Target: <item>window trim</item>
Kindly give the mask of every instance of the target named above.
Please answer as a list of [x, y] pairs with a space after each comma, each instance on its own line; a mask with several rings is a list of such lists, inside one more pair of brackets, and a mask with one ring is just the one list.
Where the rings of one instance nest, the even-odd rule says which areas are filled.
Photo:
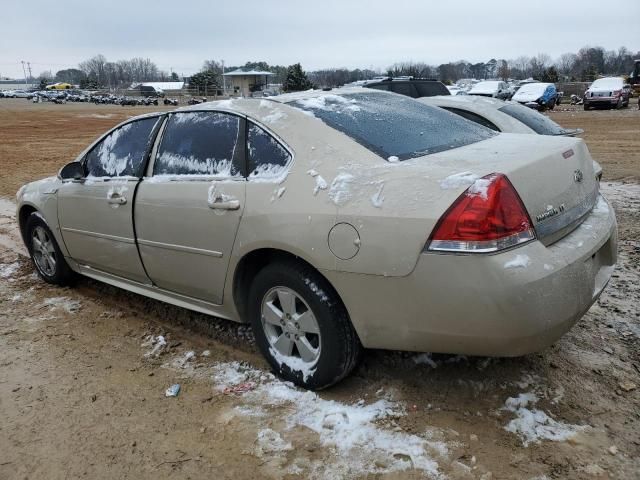
[[[440, 107], [450, 112], [460, 116], [465, 119], [473, 122], [484, 127], [495, 131], [500, 133], [503, 131], [496, 124], [487, 118], [483, 115], [477, 113], [471, 110], [460, 108], [458, 107], [444, 106]], [[470, 115], [479, 117], [483, 119], [487, 123], [496, 128], [493, 128], [466, 117], [462, 114], [457, 111], [470, 114]]]
[[156, 141], [161, 126], [165, 120], [161, 118], [167, 113], [159, 112], [127, 120], [113, 127], [92, 143], [85, 151], [82, 155], [80, 162], [82, 166], [85, 180], [89, 178], [87, 168], [87, 157], [110, 135], [117, 130], [135, 122], [140, 121], [147, 120], [151, 118], [158, 118], [157, 122], [150, 134], [149, 140], [146, 148], [140, 175], [136, 176], [113, 176], [91, 177], [93, 181], [109, 181], [112, 179], [131, 179], [136, 178], [139, 180], [144, 177], [149, 162], [150, 156]]
[[[290, 158], [286, 165], [283, 168], [289, 173], [295, 160], [295, 155], [293, 150], [282, 138], [261, 122], [252, 117], [247, 116], [245, 119], [245, 157], [244, 168], [246, 181], [251, 181], [249, 169], [248, 135], [249, 133], [249, 123], [252, 123], [263, 130], [268, 134], [289, 154]], [[257, 179], [268, 179], [268, 177], [254, 177]]]
[[[155, 177], [159, 176], [162, 174], [154, 175], [154, 169], [158, 154], [159, 148], [162, 143], [170, 117], [175, 114], [190, 113], [204, 113], [208, 114], [215, 113], [228, 115], [237, 117], [239, 119], [238, 130], [238, 143], [242, 138], [246, 138], [246, 116], [238, 113], [224, 110], [204, 109], [189, 109], [169, 112], [164, 114], [165, 118], [156, 137], [153, 147], [150, 152], [150, 157], [142, 179], [149, 181]], [[245, 173], [247, 166], [246, 151], [246, 142], [244, 148], [236, 146], [232, 163], [237, 163], [240, 170], [240, 176], [227, 176], [212, 174], [182, 174], [166, 175], [166, 181], [207, 181], [207, 182], [219, 180], [232, 181], [245, 181], [246, 177]]]

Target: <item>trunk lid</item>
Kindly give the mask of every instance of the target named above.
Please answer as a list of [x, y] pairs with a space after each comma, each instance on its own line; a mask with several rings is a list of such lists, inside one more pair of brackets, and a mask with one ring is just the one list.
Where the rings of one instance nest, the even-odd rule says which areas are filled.
[[568, 234], [580, 224], [596, 203], [599, 190], [594, 170], [593, 161], [583, 140], [578, 138], [556, 137], [532, 135], [502, 134], [491, 139], [437, 155], [441, 159], [464, 156], [465, 169], [480, 177], [493, 173], [503, 173], [508, 177], [520, 196], [530, 217], [539, 240], [546, 245], [553, 243]]

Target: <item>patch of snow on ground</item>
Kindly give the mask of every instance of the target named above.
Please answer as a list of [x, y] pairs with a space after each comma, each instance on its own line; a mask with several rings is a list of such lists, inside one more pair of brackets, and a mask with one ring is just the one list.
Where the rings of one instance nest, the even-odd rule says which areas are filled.
[[435, 369], [438, 366], [436, 362], [431, 358], [431, 354], [429, 353], [421, 353], [412, 357], [412, 359], [415, 363], [419, 365], [421, 364], [425, 364]]
[[504, 429], [519, 436], [526, 448], [531, 443], [538, 443], [542, 440], [560, 441], [564, 441], [571, 438], [579, 432], [587, 428], [586, 426], [579, 426], [567, 424], [557, 421], [550, 417], [542, 410], [526, 408], [530, 405], [535, 405], [538, 401], [537, 396], [533, 393], [523, 393], [515, 397], [511, 397], [506, 400], [505, 405], [503, 409], [513, 413], [517, 416], [507, 424]]
[[43, 304], [53, 310], [56, 309], [63, 309], [69, 313], [73, 313], [79, 310], [81, 305], [79, 301], [71, 299], [67, 297], [53, 297], [45, 299]]
[[161, 335], [156, 336], [150, 335], [144, 341], [141, 346], [147, 348], [152, 347], [149, 351], [144, 354], [145, 357], [157, 357], [164, 351], [167, 346], [167, 343], [165, 337]]
[[[256, 388], [241, 395], [245, 405], [249, 404], [258, 409], [274, 406], [281, 410], [287, 409], [285, 417], [287, 421], [286, 431], [299, 426], [307, 427], [317, 433], [321, 444], [336, 451], [336, 463], [322, 465], [326, 478], [342, 478], [346, 473], [379, 474], [416, 468], [433, 477], [441, 477], [438, 466], [433, 457], [437, 455], [445, 456], [449, 453], [444, 442], [430, 440], [421, 436], [398, 431], [391, 431], [380, 426], [380, 422], [403, 416], [405, 411], [396, 403], [382, 399], [370, 404], [360, 402], [350, 405], [332, 400], [324, 400], [314, 392], [297, 390], [292, 384], [279, 380], [236, 362], [215, 365], [213, 377], [219, 390], [253, 380], [259, 380]], [[267, 438], [277, 441], [275, 437], [265, 434]]]
[[507, 269], [520, 268], [524, 268], [528, 267], [531, 263], [530, 259], [527, 255], [523, 254], [518, 254], [512, 259], [504, 264], [504, 268]]
[[269, 427], [258, 432], [256, 442], [255, 452], [257, 457], [269, 456], [283, 452], [293, 450], [292, 444], [283, 440], [280, 434]]
[[465, 186], [469, 186], [473, 184], [480, 178], [476, 175], [470, 172], [463, 172], [461, 173], [453, 174], [439, 181], [439, 184], [442, 189], [456, 189]]
[[5, 279], [10, 277], [14, 275], [19, 268], [19, 264], [18, 262], [14, 262], [14, 263], [0, 265], [0, 278], [4, 278]]

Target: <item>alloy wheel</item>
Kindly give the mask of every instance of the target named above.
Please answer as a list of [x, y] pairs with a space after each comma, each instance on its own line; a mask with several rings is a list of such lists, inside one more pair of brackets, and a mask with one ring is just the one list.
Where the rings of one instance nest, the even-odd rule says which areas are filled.
[[261, 314], [262, 326], [269, 345], [281, 356], [297, 358], [310, 365], [315, 364], [320, 356], [321, 346], [321, 339], [319, 325], [313, 312], [301, 296], [291, 289], [283, 286], [271, 288], [265, 295], [261, 304]]
[[51, 277], [55, 275], [56, 271], [56, 254], [52, 239], [51, 239], [49, 234], [42, 226], [36, 226], [33, 231], [31, 238], [32, 254], [37, 267], [44, 275]]

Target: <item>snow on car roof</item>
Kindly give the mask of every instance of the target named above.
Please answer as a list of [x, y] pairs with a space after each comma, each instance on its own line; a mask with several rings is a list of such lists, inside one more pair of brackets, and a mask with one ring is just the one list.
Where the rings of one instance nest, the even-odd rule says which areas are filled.
[[517, 93], [518, 94], [533, 94], [538, 93], [542, 94], [548, 86], [553, 85], [550, 83], [541, 83], [535, 82], [537, 83], [528, 83], [521, 86]]
[[594, 81], [590, 88], [596, 87], [601, 88], [620, 88], [624, 82], [621, 77], [604, 77], [606, 78], [601, 78]]

